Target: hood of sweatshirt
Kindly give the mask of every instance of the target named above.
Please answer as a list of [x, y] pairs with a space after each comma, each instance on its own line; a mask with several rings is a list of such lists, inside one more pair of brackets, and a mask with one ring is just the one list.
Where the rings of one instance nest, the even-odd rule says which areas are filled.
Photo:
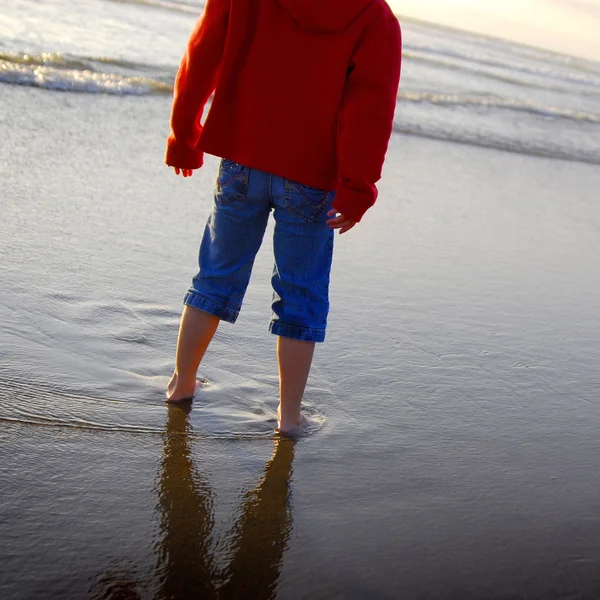
[[346, 29], [374, 0], [276, 0], [281, 6], [289, 12], [291, 16], [301, 28], [314, 32], [325, 33], [337, 33]]

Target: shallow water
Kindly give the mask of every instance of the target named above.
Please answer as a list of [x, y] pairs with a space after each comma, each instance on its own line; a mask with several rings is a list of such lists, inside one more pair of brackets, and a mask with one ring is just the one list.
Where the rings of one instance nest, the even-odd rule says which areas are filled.
[[[267, 235], [238, 324], [221, 326], [199, 374], [208, 379], [190, 413], [163, 405], [164, 389], [171, 370], [183, 295], [193, 273], [199, 241], [210, 206], [217, 161], [213, 159], [190, 180], [177, 179], [161, 164], [170, 106], [168, 95], [59, 94], [42, 87], [0, 84], [0, 541], [0, 598], [174, 598], [187, 597], [278, 598], [535, 599], [600, 597], [600, 497], [596, 487], [600, 417], [600, 277], [596, 257], [600, 255], [600, 175], [597, 166], [394, 134], [377, 205], [356, 229], [337, 239], [328, 340], [317, 352], [306, 399], [316, 427], [294, 443], [272, 435], [278, 394], [274, 338], [267, 333], [272, 259]], [[597, 144], [593, 124], [586, 122], [585, 131], [561, 129], [576, 147]], [[506, 57], [507, 47], [482, 45], [482, 51]], [[48, 43], [42, 30], [39, 51], [66, 51]], [[167, 19], [192, 18], [185, 10], [162, 12]], [[446, 33], [457, 44], [474, 48], [472, 39]], [[465, 119], [446, 119], [455, 132], [464, 132]], [[140, 10], [132, 3], [113, 3], [120, 10]], [[502, 127], [492, 106], [489, 126]], [[125, 46], [117, 58], [133, 61]], [[109, 4], [93, 1], [89, 11]], [[419, 90], [429, 91], [423, 75]]]
[[160, 166], [169, 99], [68, 96], [20, 87], [2, 88], [2, 101], [11, 117], [2, 150], [0, 409], [2, 498], [0, 526], [3, 548], [1, 598], [106, 597], [172, 598], [175, 583], [227, 597], [229, 586], [256, 586], [246, 597], [316, 598], [596, 598], [598, 590], [599, 498], [594, 480], [600, 456], [598, 378], [600, 277], [594, 259], [600, 249], [599, 175], [594, 167], [406, 137], [394, 137], [377, 207], [353, 232], [337, 239], [328, 340], [318, 352], [306, 399], [321, 428], [268, 465], [277, 443], [271, 435], [277, 394], [274, 339], [268, 333], [271, 258], [268, 240], [260, 255], [239, 324], [221, 327], [200, 372], [212, 385], [201, 391], [190, 415], [178, 415], [163, 405], [163, 389], [171, 369], [182, 296], [193, 272], [197, 246], [210, 205], [216, 160], [188, 181], [178, 180]]

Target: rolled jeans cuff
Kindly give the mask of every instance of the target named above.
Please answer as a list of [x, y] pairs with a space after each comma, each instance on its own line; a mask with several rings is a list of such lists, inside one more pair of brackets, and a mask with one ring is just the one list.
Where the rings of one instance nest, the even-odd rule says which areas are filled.
[[188, 305], [217, 317], [220, 319], [230, 323], [235, 323], [239, 315], [239, 309], [237, 309], [221, 305], [201, 295], [194, 291], [188, 291], [184, 299], [184, 304]]
[[285, 324], [277, 321], [270, 321], [269, 330], [272, 334], [303, 341], [320, 343], [324, 341], [325, 337], [325, 329], [321, 329], [309, 328], [301, 326]]

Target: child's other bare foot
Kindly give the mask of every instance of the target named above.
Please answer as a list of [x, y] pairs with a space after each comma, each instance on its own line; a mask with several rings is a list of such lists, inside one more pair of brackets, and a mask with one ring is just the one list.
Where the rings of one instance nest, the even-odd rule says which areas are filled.
[[197, 383], [195, 379], [189, 381], [185, 381], [175, 373], [174, 373], [167, 387], [166, 400], [169, 403], [177, 403], [192, 402], [196, 389]]
[[276, 430], [279, 433], [283, 435], [292, 437], [301, 432], [303, 426], [307, 424], [307, 420], [305, 416], [300, 413], [291, 417], [287, 415], [282, 415], [281, 409], [279, 406], [278, 413], [278, 426]]

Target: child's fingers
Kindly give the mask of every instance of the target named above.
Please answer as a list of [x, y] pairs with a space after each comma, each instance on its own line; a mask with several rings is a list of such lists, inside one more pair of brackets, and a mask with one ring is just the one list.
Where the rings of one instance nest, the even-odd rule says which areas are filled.
[[340, 230], [340, 235], [352, 229], [356, 224], [356, 222], [352, 221], [348, 221]]
[[356, 224], [356, 222], [350, 219], [348, 219], [341, 215], [334, 219], [327, 221], [327, 223], [331, 229], [340, 229], [339, 233], [342, 234], [348, 231], [353, 228]]
[[356, 223], [356, 222], [343, 216], [344, 215], [340, 215], [333, 219], [327, 220], [326, 223], [331, 229], [340, 229], [340, 233], [344, 233], [353, 227]]
[[181, 175], [184, 177], [188, 177], [193, 175], [193, 170], [191, 169], [181, 169], [177, 167], [173, 167], [176, 175]]
[[330, 227], [335, 228], [339, 228], [346, 220], [346, 218], [342, 215], [338, 215], [337, 217], [327, 220], [326, 222]]

